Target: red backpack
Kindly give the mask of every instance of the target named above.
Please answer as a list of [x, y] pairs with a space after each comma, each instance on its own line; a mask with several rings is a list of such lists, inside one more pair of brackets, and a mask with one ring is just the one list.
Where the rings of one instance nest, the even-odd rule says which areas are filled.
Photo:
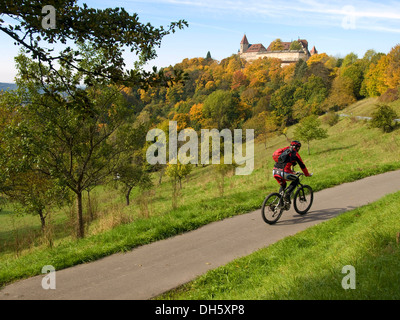
[[291, 154], [290, 146], [282, 148], [276, 150], [273, 154], [272, 156], [273, 160], [277, 163], [287, 163], [290, 158], [290, 152]]

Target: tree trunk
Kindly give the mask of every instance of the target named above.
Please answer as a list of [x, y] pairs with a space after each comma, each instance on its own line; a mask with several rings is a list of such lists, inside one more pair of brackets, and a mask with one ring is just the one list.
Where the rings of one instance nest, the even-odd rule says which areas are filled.
[[83, 217], [82, 198], [82, 193], [80, 190], [77, 194], [77, 224], [78, 222], [77, 229], [77, 238], [80, 239], [84, 237], [84, 224]]
[[162, 178], [164, 174], [165, 170], [165, 166], [162, 166], [161, 171], [160, 169], [160, 174], [158, 183], [160, 186], [162, 182]]
[[43, 214], [42, 210], [40, 210], [39, 214], [41, 222], [41, 229], [43, 233], [45, 230], [45, 216]]
[[94, 220], [94, 216], [93, 214], [91, 205], [90, 192], [91, 191], [87, 190], [88, 202], [88, 208], [87, 208], [89, 215], [89, 220], [90, 222]]
[[130, 195], [131, 191], [133, 188], [134, 187], [129, 187], [127, 192], [126, 195], [126, 205], [128, 206], [130, 203]]

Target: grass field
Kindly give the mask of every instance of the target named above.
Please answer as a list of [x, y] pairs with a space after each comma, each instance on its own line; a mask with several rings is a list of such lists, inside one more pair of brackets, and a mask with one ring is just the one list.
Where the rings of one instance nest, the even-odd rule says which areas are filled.
[[[167, 177], [146, 196], [140, 196], [136, 189], [132, 196], [132, 205], [125, 207], [123, 196], [109, 186], [100, 186], [92, 192], [91, 201], [95, 211], [94, 219], [87, 228], [85, 239], [77, 240], [73, 235], [73, 210], [66, 208], [54, 210], [49, 221], [49, 232], [45, 236], [41, 235], [39, 218], [31, 216], [18, 216], [11, 214], [14, 209], [12, 205], [5, 206], [0, 213], [0, 286], [16, 280], [39, 274], [43, 265], [53, 265], [57, 270], [81, 263], [91, 261], [116, 252], [129, 250], [134, 247], [169, 237], [227, 217], [248, 212], [260, 208], [265, 195], [277, 189], [278, 185], [271, 175], [273, 164], [271, 156], [276, 148], [287, 145], [286, 139], [282, 136], [269, 138], [266, 149], [262, 140], [255, 145], [255, 168], [252, 174], [247, 176], [231, 176], [225, 179], [224, 196], [220, 195], [213, 166], [194, 168], [179, 194], [178, 209], [172, 209], [172, 186]], [[378, 129], [369, 129], [365, 122], [346, 117], [332, 127], [328, 127], [329, 138], [311, 143], [311, 155], [307, 155], [306, 147], [300, 152], [309, 170], [315, 174], [308, 182], [316, 191], [346, 182], [352, 181], [368, 176], [400, 168], [400, 138], [397, 131], [383, 135]], [[294, 138], [293, 133], [294, 128], [290, 128], [288, 134], [289, 138]], [[159, 180], [157, 174], [153, 180]], [[367, 104], [365, 108], [372, 107]]]

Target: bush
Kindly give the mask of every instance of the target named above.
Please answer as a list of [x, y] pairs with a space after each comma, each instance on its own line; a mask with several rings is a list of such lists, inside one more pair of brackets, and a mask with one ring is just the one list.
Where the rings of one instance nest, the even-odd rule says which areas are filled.
[[329, 111], [323, 118], [324, 123], [328, 124], [329, 126], [333, 126], [338, 123], [339, 119], [339, 115], [337, 114], [333, 111]]
[[390, 132], [394, 130], [397, 124], [393, 121], [397, 118], [397, 114], [394, 110], [394, 109], [387, 105], [379, 105], [381, 106], [377, 106], [377, 110], [372, 114], [371, 127], [380, 129], [384, 132]]

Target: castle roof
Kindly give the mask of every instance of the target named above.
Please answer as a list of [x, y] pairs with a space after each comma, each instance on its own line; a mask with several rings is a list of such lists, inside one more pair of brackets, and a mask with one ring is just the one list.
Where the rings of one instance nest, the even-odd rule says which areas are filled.
[[311, 55], [316, 54], [318, 54], [318, 52], [315, 47], [314, 45], [310, 52]]
[[246, 53], [251, 52], [258, 52], [267, 51], [267, 50], [261, 43], [259, 44], [253, 44], [247, 49]]
[[244, 35], [240, 43], [241, 44], [249, 44], [248, 40], [247, 39], [246, 35]]

